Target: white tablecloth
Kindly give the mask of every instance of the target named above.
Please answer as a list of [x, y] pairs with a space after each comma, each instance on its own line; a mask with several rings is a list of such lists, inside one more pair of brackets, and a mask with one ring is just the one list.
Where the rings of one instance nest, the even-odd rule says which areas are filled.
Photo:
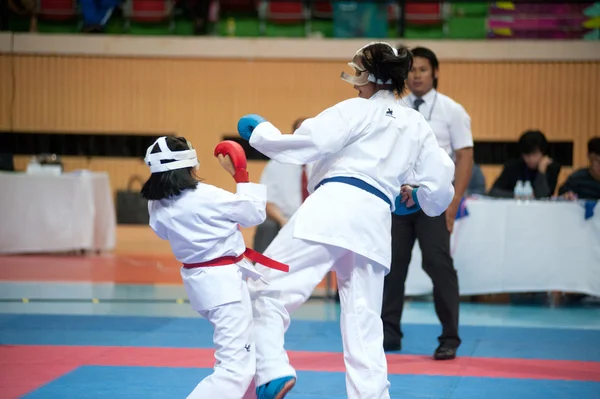
[[[469, 215], [456, 221], [455, 230], [452, 236], [452, 251], [458, 275], [461, 295], [503, 293], [560, 291], [600, 296], [600, 204], [595, 207], [594, 217], [584, 220], [584, 204], [579, 202], [538, 201], [525, 203], [509, 200], [478, 199], [466, 201], [466, 205]], [[406, 295], [424, 295], [432, 292], [431, 281], [421, 268], [421, 253], [417, 242], [414, 248], [406, 284]]]
[[87, 172], [79, 174], [66, 174], [58, 176], [44, 175], [30, 175], [18, 173], [0, 173], [0, 253], [20, 253], [53, 252], [80, 250], [108, 251], [114, 248], [116, 233], [116, 219], [109, 179], [107, 173], [94, 173]]

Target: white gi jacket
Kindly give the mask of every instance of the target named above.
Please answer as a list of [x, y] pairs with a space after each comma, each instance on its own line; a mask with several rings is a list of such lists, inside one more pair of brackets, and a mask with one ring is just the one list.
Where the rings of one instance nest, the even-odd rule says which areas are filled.
[[[454, 197], [452, 181], [454, 174], [454, 164], [445, 151], [440, 148], [429, 125], [420, 113], [401, 104], [394, 97], [392, 91], [378, 91], [370, 100], [358, 98], [346, 100], [324, 111], [315, 118], [307, 119], [293, 135], [283, 135], [269, 122], [261, 123], [254, 131], [250, 139], [251, 146], [278, 162], [301, 164], [314, 163], [311, 169], [309, 184], [310, 192], [322, 179], [338, 176], [358, 178], [378, 189], [394, 204], [403, 183], [413, 179], [420, 185], [417, 195], [421, 207], [428, 216], [436, 216], [443, 213]], [[366, 257], [389, 269], [391, 261], [391, 210], [389, 205], [371, 193], [342, 183], [329, 183], [322, 186], [307, 199], [297, 212], [294, 237], [344, 248]]]
[[[155, 201], [149, 201], [148, 205], [151, 227], [160, 238], [168, 240], [174, 255], [179, 262], [188, 264], [205, 262], [227, 256], [240, 256], [246, 249], [243, 236], [237, 225], [251, 227], [264, 222], [266, 215], [266, 206], [267, 194], [265, 185], [250, 183], [238, 183], [236, 194], [200, 182], [195, 190], [187, 190], [177, 197]], [[241, 289], [224, 289], [233, 285], [242, 283], [238, 272], [241, 268], [244, 275], [256, 278], [261, 277], [251, 263], [244, 259], [237, 264], [193, 269], [182, 269], [182, 277], [193, 274], [202, 274], [202, 278], [193, 278], [195, 295], [189, 295], [190, 301], [195, 310], [205, 310], [222, 304], [241, 300]]]

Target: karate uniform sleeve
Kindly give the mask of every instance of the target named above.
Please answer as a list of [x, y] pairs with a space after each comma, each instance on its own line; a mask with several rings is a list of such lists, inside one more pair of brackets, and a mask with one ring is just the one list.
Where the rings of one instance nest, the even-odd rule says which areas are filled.
[[452, 182], [454, 177], [455, 167], [453, 162], [446, 152], [439, 145], [431, 129], [423, 118], [421, 124], [421, 129], [425, 130], [424, 138], [415, 167], [414, 176], [419, 187], [416, 193], [417, 202], [426, 215], [432, 217], [441, 215], [451, 203], [455, 193]]
[[167, 240], [168, 239], [166, 230], [163, 224], [157, 219], [155, 207], [157, 207], [155, 201], [148, 201], [149, 223], [150, 226], [157, 236], [163, 240]]
[[249, 141], [250, 145], [265, 155], [281, 163], [304, 165], [318, 160], [328, 155], [335, 153], [347, 145], [359, 129], [354, 129], [350, 116], [361, 110], [359, 104], [351, 99], [338, 104], [324, 111], [314, 118], [305, 120], [299, 128], [292, 134], [282, 134], [275, 126], [268, 122], [262, 123], [256, 127]]
[[264, 222], [266, 218], [266, 213], [267, 191], [266, 186], [261, 184], [249, 183], [238, 183], [236, 193], [226, 209], [227, 217], [232, 221], [244, 227], [252, 227]]

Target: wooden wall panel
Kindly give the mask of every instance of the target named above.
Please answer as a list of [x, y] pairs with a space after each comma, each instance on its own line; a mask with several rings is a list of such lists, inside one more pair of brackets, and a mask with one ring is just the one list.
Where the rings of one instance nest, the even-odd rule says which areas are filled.
[[586, 143], [589, 138], [598, 134], [600, 101], [600, 63], [449, 63], [442, 65], [440, 80], [440, 90], [462, 103], [471, 116], [474, 136], [479, 140], [514, 139], [523, 131], [530, 128], [540, 129], [552, 140], [574, 140], [574, 163], [580, 166], [586, 163]]
[[[16, 55], [14, 61], [15, 85], [14, 112], [11, 112], [11, 91], [4, 90], [11, 82], [9, 56], [0, 56], [1, 85], [0, 104], [0, 126], [6, 129], [12, 117], [15, 131], [163, 133], [176, 133], [188, 137], [197, 148], [201, 162], [201, 175], [214, 184], [234, 187], [225, 173], [212, 158], [212, 150], [224, 133], [235, 131], [237, 120], [243, 114], [252, 112], [263, 114], [283, 130], [288, 130], [293, 120], [300, 116], [313, 116], [328, 106], [346, 98], [355, 96], [354, 90], [337, 77], [346, 64], [338, 62], [310, 61], [110, 58], [100, 57]], [[600, 62], [535, 63], [527, 62], [448, 62], [442, 63], [440, 74], [440, 91], [461, 102], [471, 115], [474, 135], [478, 139], [515, 139], [526, 128], [540, 128], [553, 140], [573, 140], [575, 145], [574, 163], [583, 167], [586, 163], [586, 140], [598, 134], [600, 101]], [[123, 187], [131, 173], [146, 173], [142, 163], [134, 160], [94, 159], [88, 163], [91, 169], [110, 171], [114, 187]], [[256, 179], [261, 166], [257, 166]]]
[[13, 95], [13, 81], [12, 76], [13, 72], [12, 67], [12, 58], [10, 55], [0, 54], [0, 129], [5, 130], [11, 130], [11, 107]]

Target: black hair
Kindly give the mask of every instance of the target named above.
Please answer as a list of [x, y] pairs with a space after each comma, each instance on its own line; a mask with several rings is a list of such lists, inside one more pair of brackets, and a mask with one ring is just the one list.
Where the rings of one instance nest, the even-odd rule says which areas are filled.
[[548, 142], [545, 136], [541, 131], [537, 130], [528, 130], [522, 134], [518, 142], [518, 148], [521, 155], [525, 155], [535, 153], [533, 152], [539, 151], [543, 154], [546, 154], [548, 146]]
[[438, 84], [438, 79], [435, 71], [439, 68], [439, 62], [434, 52], [428, 48], [422, 47], [417, 47], [411, 50], [413, 57], [419, 57], [424, 58], [428, 60], [432, 69], [433, 77], [433, 88], [437, 90]]
[[398, 48], [398, 56], [394, 54], [393, 50], [388, 44], [377, 43], [368, 47], [363, 50], [362, 64], [365, 69], [377, 79], [386, 82], [391, 79], [393, 87], [397, 94], [401, 95], [404, 91], [406, 87], [406, 79], [411, 68], [413, 59], [411, 53], [408, 48], [402, 46]]
[[593, 154], [600, 155], [600, 137], [594, 137], [589, 140], [587, 145], [588, 149], [588, 154]]
[[[193, 173], [193, 167], [179, 169], [166, 171], [162, 172], [152, 173], [141, 189], [141, 193], [142, 197], [148, 200], [159, 200], [174, 197], [179, 195], [184, 191], [189, 189], [194, 191], [199, 181]], [[185, 137], [171, 136], [166, 136], [166, 143], [169, 149], [173, 151], [183, 151], [191, 149]], [[152, 149], [151, 153], [160, 153], [160, 148], [157, 143]], [[176, 160], [161, 160], [161, 164], [169, 163]]]

